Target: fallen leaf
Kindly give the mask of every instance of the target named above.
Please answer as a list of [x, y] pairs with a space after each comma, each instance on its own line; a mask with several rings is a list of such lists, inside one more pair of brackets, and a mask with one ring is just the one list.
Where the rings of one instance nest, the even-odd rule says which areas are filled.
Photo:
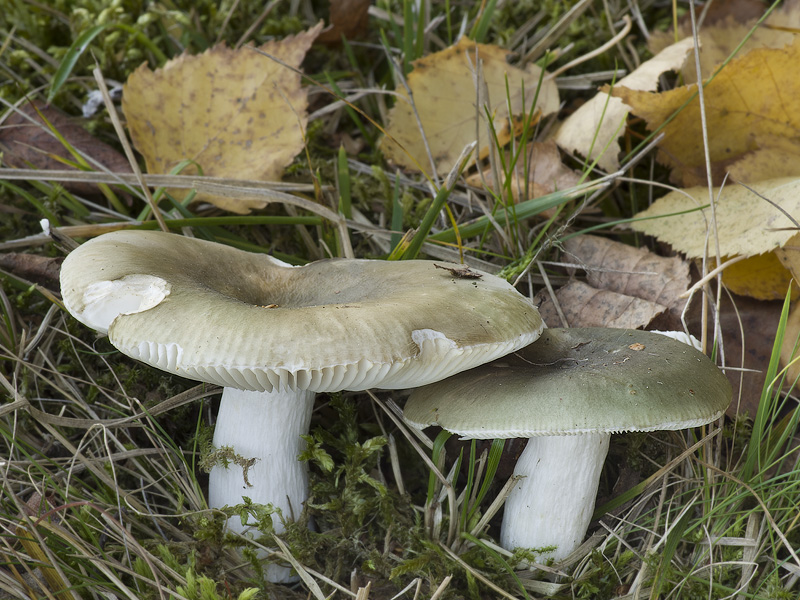
[[636, 329], [647, 324], [656, 316], [667, 310], [666, 306], [643, 299], [629, 296], [608, 290], [600, 290], [580, 281], [573, 281], [554, 292], [568, 325], [562, 324], [552, 301], [545, 290], [537, 295], [536, 299], [542, 319], [551, 326], [588, 327], [603, 327]]
[[[58, 109], [39, 101], [20, 105], [0, 126], [0, 148], [2, 159], [6, 166], [17, 168], [34, 168], [42, 170], [77, 170], [68, 164], [76, 162], [74, 158], [59, 140], [52, 134], [42, 117], [48, 121], [68, 143], [83, 154], [100, 163], [111, 172], [122, 173], [131, 173], [131, 168], [126, 158], [111, 146], [99, 140], [83, 128], [77, 119], [69, 116]], [[62, 185], [71, 192], [82, 195], [99, 194], [97, 184], [81, 182], [66, 182]]]
[[[718, 199], [715, 210], [720, 251], [723, 262], [740, 255], [747, 258], [726, 268], [723, 274], [723, 281], [729, 289], [735, 293], [762, 299], [778, 299], [784, 297], [792, 277], [791, 268], [800, 276], [800, 237], [794, 223], [782, 211], [744, 187], [730, 184], [721, 189], [714, 189], [713, 194]], [[697, 187], [670, 193], [658, 200], [648, 209], [636, 215], [632, 228], [668, 243], [676, 250], [696, 259], [706, 255], [707, 226], [711, 219], [708, 187]], [[761, 182], [752, 186], [754, 190], [797, 219], [800, 215], [800, 181], [796, 178], [783, 178]], [[714, 241], [710, 237], [708, 255], [714, 256]]]
[[[617, 171], [620, 165], [619, 160], [620, 147], [617, 139], [624, 131], [624, 124], [630, 109], [618, 98], [610, 97], [606, 92], [599, 92], [567, 118], [556, 133], [555, 139], [559, 146], [569, 153], [575, 152], [591, 160], [597, 159], [599, 167], [609, 172]], [[692, 39], [687, 39], [665, 48], [659, 53], [617, 83], [630, 89], [652, 91], [657, 89], [659, 76], [666, 71], [678, 69], [683, 63], [687, 54], [692, 49]]]
[[[501, 145], [508, 141], [520, 119], [529, 113], [542, 73], [536, 65], [531, 64], [524, 71], [505, 62], [508, 51], [496, 46], [481, 44], [462, 38], [458, 43], [444, 50], [414, 61], [414, 69], [407, 78], [407, 83], [412, 92], [417, 111], [438, 172], [444, 174], [448, 173], [466, 146], [480, 136], [477, 155], [484, 158], [488, 151], [488, 133], [483, 102], [478, 108], [475, 78], [476, 55], [482, 66], [482, 71], [488, 93], [489, 112], [494, 115], [494, 123]], [[418, 122], [404, 89], [399, 86], [397, 103], [389, 112], [388, 136], [382, 139], [381, 147], [388, 159], [405, 168], [427, 171], [430, 165]], [[544, 116], [556, 112], [559, 107], [558, 91], [555, 82], [545, 77], [539, 90], [536, 107]], [[506, 84], [510, 92], [511, 116], [509, 114]]]
[[[790, 45], [777, 49], [770, 48], [754, 49], [744, 56], [733, 60], [705, 87], [705, 106], [713, 181], [719, 185], [727, 171], [743, 182], [762, 181], [766, 176], [757, 169], [762, 162], [753, 160], [764, 147], [774, 147], [778, 139], [782, 148], [793, 147], [793, 154], [800, 154], [800, 79], [795, 75], [800, 60], [800, 37]], [[664, 137], [659, 145], [658, 160], [673, 169], [672, 180], [684, 187], [705, 184], [705, 153], [701, 128], [700, 106], [698, 98], [691, 99], [697, 89], [696, 83], [661, 93], [644, 92], [617, 86], [610, 92], [631, 107], [633, 113], [645, 119], [650, 130], [661, 127], [676, 111], [680, 110], [662, 130]], [[800, 175], [800, 164], [788, 160], [781, 176]], [[771, 165], [767, 172], [775, 177], [775, 165]]]
[[[149, 173], [171, 173], [181, 161], [191, 160], [208, 176], [268, 181], [279, 180], [285, 168], [303, 148], [306, 123], [307, 91], [302, 87], [300, 74], [249, 47], [235, 50], [219, 44], [199, 56], [182, 55], [155, 72], [143, 65], [130, 76], [123, 89], [123, 108], [134, 144], [144, 157]], [[322, 27], [321, 23], [309, 30], [283, 40], [266, 42], [260, 49], [297, 69]], [[226, 210], [241, 213], [265, 206], [265, 201], [198, 195], [197, 199], [211, 202]], [[197, 173], [195, 166], [182, 169], [181, 174]], [[177, 196], [185, 195], [185, 191], [174, 190]]]
[[[750, 34], [767, 8], [759, 0], [716, 0], [707, 7], [698, 6], [696, 10], [699, 25], [700, 57], [701, 72], [707, 78], [736, 50], [741, 57], [752, 49], [766, 47], [779, 48], [793, 41], [793, 33], [777, 30], [770, 25], [775, 25], [792, 27], [792, 20], [797, 21], [795, 16], [800, 3], [796, 0], [787, 0]], [[680, 19], [677, 31], [654, 32], [648, 40], [648, 47], [654, 54], [678, 39], [692, 38], [691, 16], [689, 12]], [[681, 73], [685, 83], [695, 83], [697, 80], [694, 53], [687, 55], [685, 62], [681, 67]], [[706, 8], [704, 20], [699, 18]]]
[[[559, 151], [554, 140], [549, 140], [545, 142], [535, 142], [530, 145], [530, 151], [527, 163], [528, 178], [527, 187], [527, 196], [525, 192], [525, 166], [518, 164], [514, 169], [509, 185], [515, 203], [549, 194], [557, 190], [564, 190], [576, 186], [580, 179], [580, 175], [563, 164]], [[499, 195], [504, 196], [502, 188], [507, 185], [505, 175], [499, 190], [495, 185], [491, 169], [486, 169], [483, 174], [475, 173], [466, 178], [467, 184], [476, 187], [483, 187], [483, 183]]]
[[[556, 296], [570, 327], [588, 327], [593, 326], [638, 328], [646, 326], [658, 316], [668, 311], [672, 313], [672, 320], [678, 322], [685, 303], [679, 296], [689, 287], [689, 264], [676, 257], [660, 257], [643, 248], [635, 248], [623, 243], [596, 236], [583, 235], [565, 240], [562, 245], [562, 260], [571, 265], [572, 274], [578, 268], [586, 271], [586, 282], [573, 281], [557, 291]], [[554, 306], [546, 301], [547, 297], [544, 291], [540, 296], [544, 301], [540, 309], [545, 322], [560, 323]]]
[[731, 164], [729, 171], [730, 176], [735, 180], [746, 182], [751, 181], [761, 181], [780, 178], [798, 171], [797, 165], [800, 164], [800, 145], [796, 139], [772, 136], [754, 136], [753, 141], [758, 150], [752, 153], [746, 154]]
[[0, 268], [5, 270], [23, 279], [44, 285], [53, 289], [58, 289], [60, 266], [64, 259], [60, 257], [55, 258], [23, 253], [0, 253]]
[[372, 0], [330, 0], [330, 25], [320, 32], [316, 42], [328, 44], [340, 44], [343, 38], [352, 39], [360, 37], [368, 31], [368, 9]]
[[690, 281], [689, 264], [676, 256], [670, 257], [659, 256], [644, 248], [636, 248], [626, 244], [598, 236], [582, 235], [567, 240], [563, 243], [564, 259], [569, 262], [576, 262], [586, 271], [587, 281], [592, 286], [651, 301], [666, 306], [682, 305], [679, 296], [688, 289]]

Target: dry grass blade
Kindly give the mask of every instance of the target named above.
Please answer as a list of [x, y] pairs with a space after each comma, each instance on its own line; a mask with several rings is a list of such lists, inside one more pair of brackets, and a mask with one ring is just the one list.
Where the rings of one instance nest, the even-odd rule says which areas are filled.
[[[275, 536], [273, 538], [275, 542], [280, 549], [282, 554], [291, 565], [309, 589], [309, 594], [314, 596], [318, 600], [326, 600], [326, 597], [317, 583], [310, 574], [297, 560], [283, 541], [279, 537]], [[358, 594], [355, 596], [358, 598]]]

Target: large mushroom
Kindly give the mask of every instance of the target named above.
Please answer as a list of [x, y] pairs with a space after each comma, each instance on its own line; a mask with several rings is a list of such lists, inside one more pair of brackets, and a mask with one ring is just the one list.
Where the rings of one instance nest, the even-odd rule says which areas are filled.
[[631, 431], [678, 430], [698, 426], [719, 418], [731, 401], [731, 387], [727, 379], [708, 357], [686, 344], [655, 333], [630, 330], [591, 328], [583, 329], [547, 329], [536, 342], [518, 352], [472, 370], [413, 391], [404, 409], [404, 419], [419, 429], [435, 424], [466, 439], [528, 438], [527, 444], [515, 467], [515, 475], [520, 477], [505, 502], [500, 544], [507, 549], [518, 547], [537, 549], [555, 547], [555, 551], [543, 553], [544, 558], [563, 559], [581, 544], [591, 519], [602, 469], [612, 433]]
[[[302, 447], [301, 433], [307, 433], [315, 392], [412, 387], [430, 383], [497, 358], [533, 342], [544, 326], [536, 308], [507, 282], [490, 274], [468, 272], [476, 277], [460, 277], [459, 265], [446, 265], [443, 269], [428, 261], [394, 262], [331, 258], [295, 268], [264, 254], [245, 252], [219, 244], [161, 232], [121, 231], [103, 235], [82, 245], [66, 258], [61, 269], [62, 296], [69, 312], [86, 325], [107, 335], [118, 350], [147, 364], [187, 378], [225, 386], [214, 435], [215, 447], [231, 447], [239, 456], [257, 459], [244, 478], [241, 469], [214, 467], [209, 484], [210, 507], [240, 504], [243, 496], [279, 507], [286, 517], [297, 516], [308, 491], [307, 469], [296, 458]], [[231, 529], [242, 531], [240, 524], [229, 523]]]

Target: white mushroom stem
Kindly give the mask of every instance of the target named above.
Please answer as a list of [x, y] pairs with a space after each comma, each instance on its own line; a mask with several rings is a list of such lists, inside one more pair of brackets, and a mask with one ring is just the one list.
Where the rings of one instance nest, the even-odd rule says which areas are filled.
[[[230, 462], [228, 468], [218, 464], [211, 470], [209, 482], [209, 507], [218, 508], [240, 504], [244, 495], [259, 504], [271, 504], [280, 509], [285, 519], [290, 520], [298, 516], [308, 495], [308, 474], [306, 464], [296, 459], [306, 446], [300, 435], [308, 433], [315, 392], [282, 389], [271, 392], [255, 392], [226, 387], [223, 392], [213, 439], [216, 448], [231, 447], [235, 453], [246, 459], [255, 458], [254, 464], [248, 468], [246, 482], [242, 467]], [[229, 530], [241, 533], [246, 529], [235, 516], [228, 523]], [[284, 529], [277, 515], [273, 515], [274, 530], [280, 534]]]
[[505, 548], [541, 548], [555, 545], [556, 551], [543, 554], [541, 558], [563, 559], [578, 547], [583, 540], [593, 513], [601, 471], [609, 446], [610, 434], [595, 434], [534, 437], [530, 439], [516, 466], [514, 474], [522, 476], [506, 500], [501, 532], [501, 545]]

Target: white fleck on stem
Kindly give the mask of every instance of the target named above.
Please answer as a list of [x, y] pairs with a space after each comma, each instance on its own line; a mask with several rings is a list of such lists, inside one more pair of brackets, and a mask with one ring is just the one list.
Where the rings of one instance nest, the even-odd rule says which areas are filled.
[[516, 466], [514, 474], [523, 476], [514, 487], [506, 501], [501, 532], [501, 545], [505, 548], [541, 548], [554, 545], [557, 549], [540, 557], [561, 560], [578, 547], [583, 540], [593, 513], [601, 471], [609, 446], [610, 434], [586, 434], [580, 435], [535, 437], [530, 439]]
[[[281, 389], [270, 392], [243, 391], [226, 386], [223, 393], [213, 441], [216, 448], [228, 446], [245, 459], [257, 458], [247, 473], [248, 487], [241, 467], [230, 463], [227, 469], [220, 465], [214, 466], [209, 477], [209, 507], [216, 508], [241, 504], [243, 495], [260, 504], [271, 504], [282, 511], [284, 518], [288, 520], [298, 516], [308, 495], [308, 474], [306, 464], [299, 461], [297, 457], [306, 447], [300, 436], [308, 432], [314, 400], [314, 392]], [[268, 578], [274, 582], [288, 581], [289, 570], [276, 566], [268, 570]], [[235, 516], [227, 523], [230, 530], [241, 533], [246, 529]], [[272, 515], [275, 532], [279, 533], [285, 530], [277, 515]]]

